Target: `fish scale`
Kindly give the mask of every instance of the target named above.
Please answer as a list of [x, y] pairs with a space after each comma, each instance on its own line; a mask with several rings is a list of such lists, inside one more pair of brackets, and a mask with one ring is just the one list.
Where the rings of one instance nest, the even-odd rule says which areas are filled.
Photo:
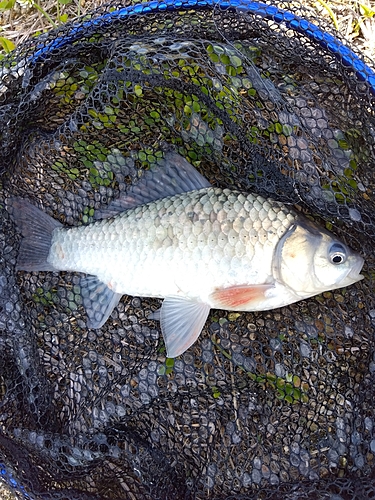
[[[208, 188], [197, 191], [180, 194], [131, 209], [113, 218], [82, 227], [55, 229], [48, 261], [58, 270], [74, 270], [98, 276], [104, 283], [112, 283], [112, 289], [117, 293], [161, 297], [178, 294], [182, 284], [186, 282], [192, 283], [189, 289], [189, 296], [197, 298], [205, 289], [207, 295], [217, 286], [229, 286], [249, 282], [256, 284], [265, 282], [270, 278], [272, 258], [267, 259], [268, 265], [264, 265], [267, 254], [271, 254], [282, 236], [293, 223], [297, 215], [278, 202], [266, 200], [260, 196], [248, 195], [226, 189]], [[143, 281], [140, 276], [148, 277]]]

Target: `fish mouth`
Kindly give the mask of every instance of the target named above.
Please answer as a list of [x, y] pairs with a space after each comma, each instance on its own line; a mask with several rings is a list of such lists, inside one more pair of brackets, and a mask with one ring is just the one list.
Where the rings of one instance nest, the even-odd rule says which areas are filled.
[[355, 257], [355, 262], [351, 269], [350, 270], [347, 276], [347, 278], [351, 283], [356, 282], [364, 278], [364, 276], [360, 274], [360, 270], [361, 271], [364, 264], [364, 260], [361, 256], [357, 255]]

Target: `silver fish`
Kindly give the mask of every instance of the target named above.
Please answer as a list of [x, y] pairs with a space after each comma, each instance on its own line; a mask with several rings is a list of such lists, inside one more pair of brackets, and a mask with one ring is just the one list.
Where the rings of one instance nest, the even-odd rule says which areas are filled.
[[79, 271], [90, 276], [81, 279], [82, 298], [88, 315], [88, 327], [99, 328], [104, 324], [123, 294], [150, 297], [164, 298], [161, 309], [152, 317], [160, 320], [168, 357], [177, 357], [193, 344], [201, 332], [211, 308], [239, 311], [259, 311], [281, 307], [326, 291], [350, 285], [363, 278], [360, 273], [364, 260], [333, 235], [282, 203], [255, 195], [214, 187], [177, 153], [168, 153], [155, 167], [144, 173], [140, 180], [101, 214], [103, 219], [84, 226], [67, 228], [25, 200], [18, 198], [9, 199], [9, 206], [22, 235], [17, 267], [21, 270]]

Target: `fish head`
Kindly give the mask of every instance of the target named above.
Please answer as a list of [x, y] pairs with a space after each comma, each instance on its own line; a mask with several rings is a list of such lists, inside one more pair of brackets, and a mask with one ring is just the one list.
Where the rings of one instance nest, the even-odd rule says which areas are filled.
[[299, 218], [280, 239], [275, 251], [273, 266], [273, 270], [275, 278], [291, 289], [297, 295], [303, 299], [326, 291], [348, 286], [364, 278], [360, 273], [364, 262], [363, 258], [332, 234], [305, 218]]

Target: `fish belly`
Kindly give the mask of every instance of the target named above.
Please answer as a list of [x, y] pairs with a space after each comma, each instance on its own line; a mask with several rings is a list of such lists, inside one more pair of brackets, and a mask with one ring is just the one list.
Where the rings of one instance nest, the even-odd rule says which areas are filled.
[[272, 259], [277, 243], [296, 218], [284, 205], [253, 195], [245, 196], [238, 192], [216, 188], [205, 188], [200, 190], [159, 200], [129, 210], [111, 219], [105, 219], [86, 226], [56, 229], [53, 234], [52, 244], [48, 260], [56, 269], [82, 272], [95, 275], [117, 293], [153, 297], [181, 296], [199, 300], [209, 304], [212, 290], [239, 285], [268, 283], [272, 278]]

